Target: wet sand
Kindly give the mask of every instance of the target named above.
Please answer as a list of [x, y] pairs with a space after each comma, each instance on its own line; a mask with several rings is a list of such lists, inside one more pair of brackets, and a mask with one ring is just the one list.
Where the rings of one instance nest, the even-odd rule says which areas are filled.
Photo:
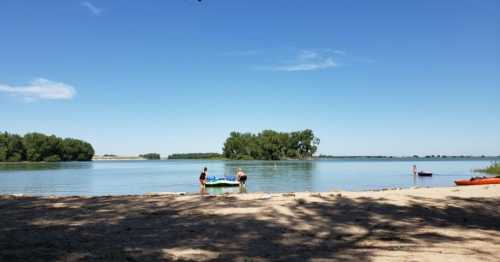
[[372, 192], [341, 192], [272, 194], [258, 193], [217, 196], [158, 194], [131, 196], [74, 197], [46, 197], [0, 196], [0, 261], [190, 261], [343, 261], [347, 260], [368, 261], [500, 261], [500, 185], [392, 190]]

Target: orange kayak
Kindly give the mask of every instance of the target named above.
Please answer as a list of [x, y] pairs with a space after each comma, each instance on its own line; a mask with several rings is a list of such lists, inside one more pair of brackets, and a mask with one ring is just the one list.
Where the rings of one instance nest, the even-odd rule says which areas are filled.
[[475, 178], [477, 179], [461, 180], [456, 180], [455, 183], [457, 185], [463, 185], [461, 186], [468, 185], [479, 185], [496, 184], [500, 184], [500, 178]]

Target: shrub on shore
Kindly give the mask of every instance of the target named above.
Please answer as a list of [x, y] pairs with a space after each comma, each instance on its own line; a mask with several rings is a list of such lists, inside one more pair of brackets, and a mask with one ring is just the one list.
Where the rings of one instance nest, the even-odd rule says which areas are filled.
[[0, 134], [0, 162], [17, 162], [24, 161], [39, 162], [44, 161], [48, 162], [69, 161], [90, 161], [94, 154], [94, 150], [91, 144], [81, 140], [69, 138], [64, 139], [53, 135], [48, 136], [40, 133], [28, 133], [22, 137], [16, 134], [12, 134], [5, 132]]
[[480, 172], [490, 174], [496, 175], [500, 175], [500, 163], [496, 163], [496, 162], [483, 169], [476, 170], [476, 172]]

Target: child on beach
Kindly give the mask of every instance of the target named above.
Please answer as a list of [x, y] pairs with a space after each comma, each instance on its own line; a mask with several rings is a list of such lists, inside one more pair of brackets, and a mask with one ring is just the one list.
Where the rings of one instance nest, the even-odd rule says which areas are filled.
[[209, 168], [205, 167], [204, 168], [201, 174], [200, 173], [199, 181], [201, 186], [204, 186], [206, 182], [207, 179], [208, 169]]

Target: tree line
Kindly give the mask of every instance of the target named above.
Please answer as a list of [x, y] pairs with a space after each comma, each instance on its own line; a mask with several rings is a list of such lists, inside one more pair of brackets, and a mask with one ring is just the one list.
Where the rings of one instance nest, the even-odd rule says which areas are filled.
[[270, 130], [265, 130], [257, 134], [247, 133], [232, 132], [224, 143], [223, 152], [225, 158], [238, 160], [272, 160], [295, 159], [310, 159], [317, 150], [320, 140], [315, 137], [312, 130], [306, 128], [306, 130], [287, 133]]
[[172, 154], [168, 156], [168, 159], [223, 159], [223, 156], [219, 153], [175, 153], [177, 154]]
[[348, 155], [344, 156], [340, 155], [324, 155], [322, 154], [317, 157], [323, 159], [370, 159], [374, 158], [379, 159], [420, 159], [436, 159], [443, 158], [441, 159], [452, 158], [466, 159], [483, 158], [499, 158], [500, 156], [490, 156], [482, 155], [478, 156], [464, 155], [458, 155], [460, 156], [452, 155], [429, 155], [421, 156], [417, 155], [407, 156], [397, 156], [375, 155], [367, 155], [369, 156], [357, 155], [350, 156]]
[[159, 160], [161, 159], [161, 155], [157, 153], [146, 153], [148, 154], [143, 154], [139, 155], [139, 157], [149, 160]]
[[94, 150], [91, 144], [82, 140], [70, 138], [61, 138], [54, 135], [47, 135], [39, 133], [29, 133], [23, 136], [22, 136], [5, 132], [0, 134], [0, 162], [10, 162], [29, 161], [36, 162], [45, 161], [49, 162], [66, 161], [90, 161], [94, 154]]

